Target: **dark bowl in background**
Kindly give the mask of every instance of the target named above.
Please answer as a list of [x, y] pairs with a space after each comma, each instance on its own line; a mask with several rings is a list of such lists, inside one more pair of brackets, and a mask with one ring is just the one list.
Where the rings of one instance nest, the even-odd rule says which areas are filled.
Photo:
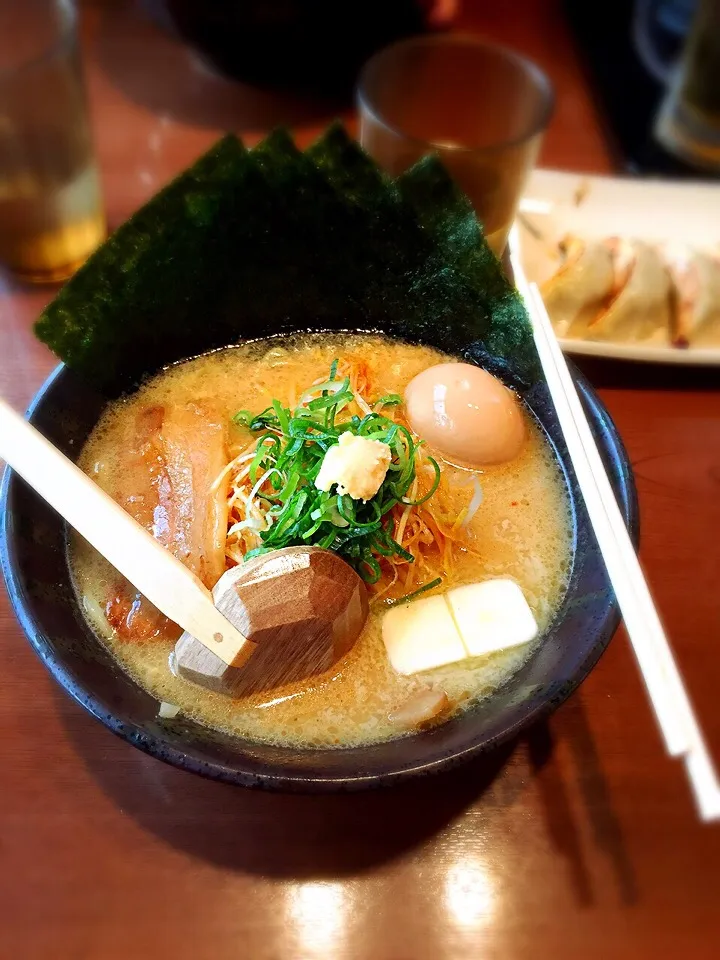
[[[214, 732], [181, 717], [170, 722], [157, 719], [158, 703], [126, 675], [90, 631], [78, 607], [68, 575], [65, 523], [16, 475], [6, 469], [2, 482], [0, 544], [2, 567], [12, 605], [28, 639], [51, 674], [73, 698], [112, 731], [153, 756], [187, 770], [230, 783], [287, 790], [336, 791], [386, 785], [445, 769], [499, 745], [556, 708], [583, 680], [607, 646], [620, 621], [617, 605], [581, 498], [547, 387], [542, 383], [528, 389], [504, 367], [502, 376], [518, 389], [553, 445], [568, 487], [573, 517], [573, 564], [566, 596], [548, 632], [528, 662], [493, 696], [457, 718], [427, 732], [368, 747], [332, 750], [294, 750], [244, 741]], [[66, 368], [60, 365], [37, 394], [29, 411], [31, 422], [66, 454], [75, 459], [106, 401], [83, 384]], [[636, 541], [638, 533], [638, 509], [634, 483], [626, 453], [607, 411], [585, 379], [576, 371], [575, 380], [624, 517]], [[458, 353], [479, 363], [484, 360], [472, 346]]]
[[427, 25], [427, 4], [420, 0], [349, 0], [343, 3], [332, 0], [155, 0], [151, 8], [209, 63], [226, 76], [266, 88], [319, 93], [332, 98], [349, 100], [356, 77], [364, 62], [380, 49], [398, 40], [424, 31]]

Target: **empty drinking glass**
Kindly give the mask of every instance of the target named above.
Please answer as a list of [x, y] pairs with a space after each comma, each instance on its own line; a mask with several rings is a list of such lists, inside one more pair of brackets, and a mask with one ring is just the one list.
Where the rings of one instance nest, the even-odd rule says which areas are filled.
[[436, 153], [473, 203], [490, 246], [498, 256], [503, 252], [525, 180], [536, 158], [542, 137], [552, 112], [554, 99], [550, 81], [536, 65], [511, 50], [459, 35], [422, 36], [397, 43], [374, 56], [363, 69], [357, 89], [361, 145], [391, 174], [398, 175], [427, 153]]
[[69, 0], [0, 0], [0, 259], [22, 278], [35, 282], [65, 280], [104, 239], [105, 225], [78, 51], [75, 8]]

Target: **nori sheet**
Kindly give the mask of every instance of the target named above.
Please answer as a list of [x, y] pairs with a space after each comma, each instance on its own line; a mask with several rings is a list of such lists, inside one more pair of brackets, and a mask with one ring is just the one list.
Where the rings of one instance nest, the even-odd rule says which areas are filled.
[[428, 157], [395, 181], [386, 176], [337, 123], [303, 154], [284, 130], [275, 131], [254, 149], [246, 150], [237, 138], [229, 134], [122, 225], [60, 291], [35, 324], [36, 335], [96, 388], [112, 395], [131, 388], [142, 377], [171, 362], [244, 339], [303, 329], [378, 330], [414, 342], [428, 342], [451, 353], [460, 352], [495, 368], [507, 367], [527, 383], [539, 376], [529, 323], [520, 300], [485, 242], [471, 206], [436, 158]]

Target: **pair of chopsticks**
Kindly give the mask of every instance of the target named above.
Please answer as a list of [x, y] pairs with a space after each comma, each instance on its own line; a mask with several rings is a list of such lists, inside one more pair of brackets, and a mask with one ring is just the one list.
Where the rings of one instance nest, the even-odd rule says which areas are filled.
[[518, 233], [515, 225], [510, 234], [510, 257], [517, 287], [525, 302], [532, 324], [534, 340], [583, 497], [655, 715], [670, 755], [683, 758], [701, 818], [706, 821], [720, 819], [720, 784], [674, 657], [650, 593], [572, 379], [537, 286], [527, 281], [520, 262]]

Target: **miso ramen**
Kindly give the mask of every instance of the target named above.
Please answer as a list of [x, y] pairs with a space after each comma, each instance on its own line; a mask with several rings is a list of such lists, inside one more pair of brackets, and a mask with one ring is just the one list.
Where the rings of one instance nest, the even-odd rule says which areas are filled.
[[[360, 424], [375, 415], [393, 437], [400, 430], [416, 459], [411, 485], [376, 528], [390, 550], [345, 555], [367, 583], [370, 617], [355, 647], [325, 674], [248, 697], [234, 698], [211, 692], [172, 674], [167, 662], [181, 630], [153, 608], [78, 536], [70, 542], [70, 558], [75, 586], [88, 623], [125, 671], [153, 696], [201, 724], [245, 739], [301, 748], [332, 748], [373, 743], [405, 735], [416, 728], [402, 708], [425, 691], [443, 691], [442, 721], [490, 695], [524, 664], [539, 640], [407, 675], [393, 669], [383, 640], [382, 621], [393, 604], [430, 587], [424, 597], [491, 578], [509, 578], [519, 585], [536, 619], [540, 638], [562, 599], [571, 560], [571, 522], [566, 489], [552, 452], [539, 427], [520, 403], [526, 436], [519, 453], [510, 461], [477, 469], [449, 461], [411, 432], [402, 400], [406, 387], [420, 372], [453, 359], [427, 347], [413, 346], [377, 336], [311, 334], [232, 347], [172, 366], [141, 386], [136, 393], [111, 404], [82, 450], [80, 466], [211, 587], [224, 571], [271, 542], [274, 497], [282, 499], [280, 488], [303, 485], [302, 472], [275, 479], [258, 452], [262, 429], [282, 435], [282, 417], [320, 397], [319, 409], [327, 410], [335, 391], [344, 391], [345, 416]], [[339, 496], [340, 517], [334, 505], [309, 530], [331, 519], [341, 532], [349, 523]]]

